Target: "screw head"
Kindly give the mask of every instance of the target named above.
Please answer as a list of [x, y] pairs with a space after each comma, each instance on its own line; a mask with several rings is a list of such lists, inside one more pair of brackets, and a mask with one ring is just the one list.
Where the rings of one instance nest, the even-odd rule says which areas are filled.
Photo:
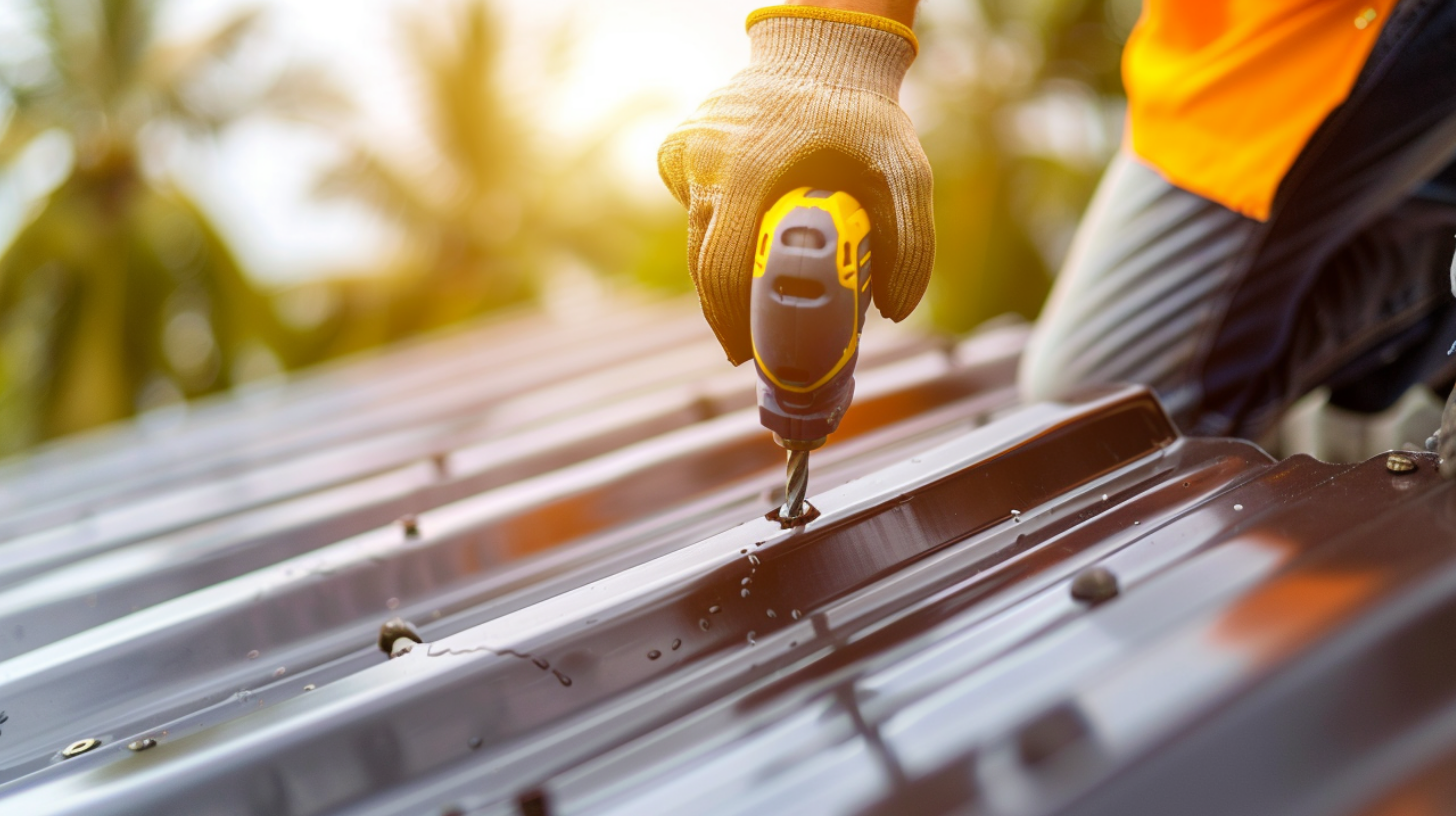
[[404, 650], [396, 650], [396, 642], [400, 640], [412, 641], [414, 643], [423, 643], [422, 638], [412, 624], [400, 617], [394, 617], [382, 624], [379, 631], [378, 644], [379, 649], [392, 657], [402, 654]]
[[1116, 576], [1104, 567], [1092, 567], [1078, 574], [1074, 579], [1071, 586], [1071, 595], [1075, 599], [1095, 606], [1117, 596], [1120, 590]]
[[87, 738], [72, 743], [61, 751], [62, 758], [71, 758], [88, 752], [100, 746], [102, 742], [98, 739], [92, 738]]
[[418, 538], [420, 534], [418, 518], [413, 514], [407, 514], [399, 518], [398, 522], [404, 534], [408, 538]]
[[128, 749], [134, 752], [144, 751], [156, 746], [157, 744], [156, 740], [151, 738], [144, 738], [132, 742], [127, 745]]
[[1386, 460], [1386, 468], [1389, 472], [1396, 473], [1408, 473], [1418, 469], [1414, 460], [1408, 456], [1398, 453], [1391, 453]]

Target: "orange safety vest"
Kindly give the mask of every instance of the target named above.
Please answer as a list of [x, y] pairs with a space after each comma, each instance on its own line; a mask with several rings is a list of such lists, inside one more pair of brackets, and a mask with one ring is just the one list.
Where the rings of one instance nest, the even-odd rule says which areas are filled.
[[1127, 43], [1123, 58], [1123, 76], [1128, 98], [1128, 142], [1133, 152], [1175, 185], [1257, 220], [1267, 220], [1277, 187], [1323, 119], [1347, 97], [1396, 1], [1382, 0], [1145, 0], [1142, 14]]

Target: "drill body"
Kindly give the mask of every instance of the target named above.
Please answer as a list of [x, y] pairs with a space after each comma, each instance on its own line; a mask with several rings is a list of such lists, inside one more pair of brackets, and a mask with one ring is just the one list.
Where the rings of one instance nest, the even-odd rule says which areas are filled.
[[803, 187], [784, 195], [764, 216], [755, 247], [750, 313], [760, 421], [790, 453], [788, 500], [780, 515], [790, 519], [800, 516], [807, 477], [807, 452], [823, 445], [828, 435], [836, 430], [855, 392], [853, 375], [871, 294], [870, 219], [864, 208], [847, 193]]

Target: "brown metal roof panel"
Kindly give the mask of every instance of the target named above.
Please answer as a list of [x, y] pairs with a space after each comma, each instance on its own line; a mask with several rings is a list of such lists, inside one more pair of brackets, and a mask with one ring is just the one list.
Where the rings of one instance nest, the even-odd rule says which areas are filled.
[[[1454, 533], [1450, 487], [1437, 480], [1428, 457], [1421, 457], [1424, 479], [1390, 474], [1379, 459], [1354, 469], [1295, 459], [1166, 524], [1151, 524], [1134, 542], [1099, 560], [1120, 578], [1121, 596], [1056, 628], [1049, 624], [1071, 606], [1066, 584], [1041, 598], [1047, 632], [1010, 649], [1005, 627], [1030, 623], [1023, 613], [956, 634], [936, 632], [928, 649], [905, 640], [874, 661], [843, 659], [845, 671], [815, 699], [831, 699], [863, 725], [854, 737], [878, 747], [896, 783], [866, 813], [918, 812], [1041, 813], [1064, 806], [1067, 813], [1344, 813], [1456, 739], [1448, 712], [1456, 708], [1456, 662], [1442, 657], [1456, 602], [1453, 550], [1431, 544]], [[738, 793], [771, 778], [780, 792], [773, 808], [788, 812], [812, 802], [816, 788], [798, 775], [779, 716], [808, 701], [765, 695], [770, 711], [753, 719], [757, 732], [732, 740], [732, 725], [705, 730], [743, 752], [735, 765], [679, 744], [680, 763], [659, 759], [615, 797], [624, 807], [653, 808], [668, 804], [692, 812], [740, 812]], [[553, 796], [568, 812], [595, 800], [594, 809], [615, 812], [600, 799], [583, 799], [584, 775], [576, 791], [552, 779]], [[603, 778], [631, 778], [608, 757], [594, 773], [599, 797]], [[880, 637], [893, 643], [897, 624], [889, 623]], [[1170, 544], [1185, 556], [1169, 559]]]
[[[770, 506], [781, 487], [753, 421], [726, 416], [424, 514], [417, 540], [391, 529], [329, 539], [329, 519], [377, 514], [395, 487], [364, 482], [353, 499], [289, 518], [272, 504], [233, 517], [316, 527], [326, 548], [310, 557], [240, 528], [216, 545], [228, 568], [150, 539], [26, 579], [28, 615], [68, 620], [51, 645], [0, 663], [2, 802], [25, 813], [246, 813], [613, 812], [1340, 813], [1443, 800], [1431, 780], [1456, 739], [1456, 662], [1443, 657], [1456, 606], [1455, 496], [1422, 454], [1413, 473], [1295, 458], [1278, 463], [1244, 442], [1180, 439], [1146, 392], [1106, 394], [1079, 405], [1032, 405], [962, 439], [944, 441], [1008, 399], [1004, 390], [956, 402], [990, 383], [961, 356], [932, 354], [865, 371], [857, 440], [839, 440], [815, 460], [817, 521], [793, 531], [759, 520], [717, 532]], [[549, 424], [535, 441], [518, 437], [451, 453], [450, 472], [486, 474], [467, 491], [509, 473], [517, 454], [552, 464]], [[75, 576], [100, 578], [110, 601], [162, 602], [132, 615], [113, 603], [102, 625], [67, 612]], [[381, 618], [400, 612], [418, 622], [427, 643], [388, 663], [369, 643]], [[82, 736], [101, 744], [67, 760], [56, 750]], [[550, 387], [523, 394], [517, 407], [525, 420]], [[134, 739], [156, 740], [147, 751], [124, 749]]]
[[[28, 723], [14, 723], [0, 747], [0, 761], [12, 775], [32, 769], [59, 732], [111, 730], [123, 723], [174, 718], [227, 698], [236, 688], [255, 688], [271, 681], [270, 673], [281, 667], [290, 677], [360, 650], [384, 617], [397, 611], [419, 618], [441, 610], [446, 614], [522, 586], [530, 576], [509, 575], [511, 561], [548, 545], [611, 527], [664, 504], [670, 506], [698, 492], [777, 464], [749, 412], [648, 442], [566, 472], [548, 475], [421, 516], [419, 539], [405, 539], [396, 527], [378, 531], [119, 619], [0, 664], [0, 694], [28, 712]], [[948, 409], [936, 422], [955, 426], [1005, 403], [1004, 397]], [[863, 404], [871, 414], [881, 396], [899, 398], [916, 383], [899, 378], [884, 390], [869, 379]], [[919, 432], [915, 421], [892, 429], [857, 455], [903, 443]], [[693, 540], [672, 533], [684, 520], [669, 513], [655, 539], [671, 542], [639, 554], [638, 558]], [[562, 517], [564, 502], [580, 509], [584, 500], [594, 512], [566, 514], [588, 527], [541, 526], [539, 520]], [[782, 477], [775, 473], [745, 489], [755, 505], [769, 506], [765, 488]], [[823, 484], [833, 483], [836, 448], [854, 449], [852, 441], [827, 448]], [[621, 552], [621, 537], [610, 551], [598, 546], [592, 558]], [[920, 382], [940, 387], [943, 378], [927, 374]], [[143, 566], [155, 566], [165, 559], [143, 558]], [[365, 647], [366, 664], [380, 658]], [[713, 464], [707, 469], [693, 463], [696, 458]], [[745, 487], [731, 496], [741, 503]], [[763, 462], [747, 454], [770, 454]]]
[[[646, 331], [617, 332], [616, 339], [587, 344], [587, 350], [501, 366], [442, 383], [418, 393], [402, 391], [340, 406], [334, 415], [279, 429], [265, 420], [232, 423], [229, 439], [181, 440], [186, 454], [166, 468], [143, 454], [163, 445], [157, 443], [136, 447], [134, 459], [114, 463], [126, 473], [111, 475], [106, 462], [80, 462], [54, 475], [54, 496], [35, 498], [11, 510], [0, 524], [0, 535], [9, 538], [77, 520], [85, 522], [115, 514], [121, 522], [136, 515], [163, 521], [189, 507], [208, 504], [207, 513], [225, 512], [229, 504], [256, 504], [372, 472], [448, 449], [488, 428], [488, 409], [502, 400], [617, 361], [675, 345], [692, 337], [691, 327], [669, 325]], [[36, 492], [37, 477], [20, 480], [21, 494]]]
[[[12, 583], [0, 596], [0, 656], [13, 656], [102, 623], [385, 524], [406, 513], [417, 513], [592, 457], [701, 420], [697, 391], [688, 389], [639, 402], [606, 406], [594, 412], [452, 453], [445, 474], [433, 465], [418, 465], [223, 520], [134, 543], [83, 534], [71, 547], [57, 539], [44, 548], [23, 540], [0, 546], [10, 556], [0, 568], [0, 580]], [[1022, 333], [984, 335], [962, 345], [966, 366], [936, 351], [869, 370], [862, 376], [861, 401], [846, 419], [836, 445], [872, 429], [1010, 380]], [[774, 448], [764, 445], [750, 409], [732, 423], [733, 439], [714, 437], [691, 442], [704, 431], [688, 431], [682, 441], [654, 448], [675, 455], [705, 457], [712, 467], [691, 469], [654, 492], [640, 481], [622, 486], [633, 503], [616, 503], [609, 518], [622, 519], [624, 511], [645, 512], [727, 483], [754, 469], [775, 467]], [[513, 549], [525, 553], [570, 536], [567, 531], [525, 520], [513, 526]], [[102, 550], [89, 558], [77, 558], [78, 551]], [[583, 519], [602, 524], [601, 512]], [[728, 451], [741, 448], [744, 453], [728, 460]], [[549, 512], [553, 518], [563, 511], [559, 503]]]
[[88, 434], [77, 441], [65, 440], [0, 465], [0, 476], [8, 483], [0, 507], [13, 511], [95, 490], [102, 495], [118, 481], [162, 482], [253, 466], [336, 440], [385, 431], [449, 413], [450, 401], [434, 404], [440, 388], [481, 398], [528, 383], [538, 384], [585, 371], [623, 354], [666, 344], [704, 340], [700, 319], [681, 303], [647, 309], [607, 310], [598, 318], [557, 325], [533, 319], [536, 329], [497, 337], [472, 349], [426, 349], [397, 368], [394, 376], [359, 376], [352, 365], [318, 376], [305, 375], [262, 398], [230, 396], [183, 414], [183, 424], [160, 428], [152, 416]]
[[[481, 327], [450, 330], [381, 352], [371, 352], [317, 366], [278, 385], [248, 387], [191, 404], [170, 423], [164, 417], [148, 416], [51, 442], [26, 455], [0, 464], [0, 478], [29, 477], [34, 491], [51, 479], [102, 481], [102, 472], [123, 475], [140, 464], [163, 469], [226, 453], [213, 453], [206, 448], [236, 440], [239, 434], [258, 435], [283, 431], [324, 433], [310, 427], [343, 414], [353, 406], [387, 401], [392, 394], [425, 395], [436, 385], [503, 367], [502, 359], [518, 365], [541, 356], [571, 356], [574, 347], [653, 325], [674, 324], [707, 340], [693, 302], [680, 300], [653, 304], [618, 303], [587, 315], [559, 318], [539, 312], [486, 321]], [[86, 464], [93, 474], [70, 473], [75, 464]]]
[[[265, 442], [250, 442], [272, 423], [260, 416], [252, 427], [238, 422], [234, 439], [223, 445], [192, 443], [199, 460], [219, 452], [241, 457], [231, 468], [197, 472], [191, 459], [183, 469], [130, 462], [131, 475], [0, 516], [0, 540], [9, 539], [11, 550], [65, 553], [68, 541], [136, 540], [426, 460], [448, 471], [448, 451], [522, 432], [546, 421], [565, 421], [604, 402], [648, 399], [655, 392], [691, 389], [701, 400], [699, 414], [752, 404], [752, 382], [717, 366], [718, 346], [712, 341], [684, 344], [663, 339], [661, 326], [644, 326], [625, 334], [637, 345], [623, 350], [623, 342], [598, 341], [587, 360], [570, 348], [512, 367], [506, 366], [442, 384], [417, 396], [405, 391], [371, 411], [361, 402], [324, 423], [332, 435], [326, 444], [284, 444], [292, 432], [267, 434]], [[891, 363], [927, 348], [927, 340], [891, 330], [866, 338], [864, 368]], [[92, 478], [105, 470], [105, 461], [78, 461], [66, 472], [77, 478]], [[0, 495], [34, 489], [34, 477], [6, 483]], [[468, 403], [446, 417], [436, 416], [453, 393]], [[389, 414], [390, 427], [359, 423], [381, 413]], [[276, 455], [261, 456], [263, 448], [272, 446]]]
[[[633, 381], [667, 383], [701, 381], [723, 371], [717, 346], [706, 333], [691, 304], [677, 303], [648, 310], [631, 309], [602, 318], [473, 349], [438, 349], [434, 364], [400, 369], [401, 376], [360, 380], [332, 389], [317, 389], [311, 376], [279, 388], [271, 401], [239, 397], [222, 401], [213, 412], [222, 420], [153, 431], [136, 443], [98, 451], [83, 445], [69, 456], [33, 454], [5, 463], [0, 506], [10, 511], [0, 522], [0, 534], [11, 536], [134, 502], [167, 487], [191, 487], [198, 481], [254, 471], [306, 455], [327, 456], [326, 450], [349, 444], [364, 445], [364, 452], [404, 445], [416, 459], [463, 444], [504, 420], [507, 426], [522, 426], [521, 409], [532, 406], [536, 419], [562, 415], [585, 403], [582, 391], [629, 390]], [[870, 365], [890, 362], [929, 347], [926, 337], [888, 325], [865, 337], [864, 358]], [[154, 418], [144, 418], [111, 432], [124, 440], [135, 435], [126, 429], [147, 427]], [[369, 467], [369, 456], [353, 455], [361, 467]], [[658, 365], [641, 359], [660, 356]], [[423, 379], [414, 367], [430, 372]]]
[[[748, 606], [748, 600], [732, 608], [724, 602], [722, 616], [712, 610], [707, 595], [724, 592], [717, 587], [729, 576], [737, 593], [744, 589], [737, 574], [749, 560], [738, 549], [757, 551], [766, 571], [771, 559], [830, 558], [829, 562], [806, 562], [788, 568], [798, 577], [819, 576], [818, 591], [825, 601], [874, 579], [882, 570], [893, 569], [897, 558], [917, 560], [942, 546], [990, 524], [1016, 530], [1019, 524], [1004, 505], [1010, 498], [1030, 508], [1038, 495], [1050, 498], [1097, 478], [1099, 473], [1124, 467], [1120, 463], [1146, 459], [1148, 468], [1164, 457], [1158, 451], [1172, 442], [1171, 431], [1150, 399], [1123, 396], [1081, 409], [1093, 417], [1079, 424], [1043, 408], [1026, 409], [1012, 427], [1044, 428], [1025, 443], [1005, 450], [1005, 425], [959, 445], [945, 446], [914, 461], [871, 475], [850, 486], [817, 499], [825, 513], [823, 535], [848, 536], [840, 542], [821, 542], [819, 547], [796, 546], [806, 541], [802, 535], [780, 531], [766, 523], [750, 524], [615, 576], [525, 609], [430, 646], [440, 655], [443, 649], [456, 655], [443, 661], [420, 654], [381, 666], [322, 689], [297, 703], [308, 705], [326, 705], [334, 695], [370, 695], [387, 702], [370, 717], [362, 716], [366, 707], [345, 706], [356, 713], [305, 734], [290, 725], [288, 715], [260, 712], [234, 724], [212, 729], [224, 741], [259, 738], [258, 729], [276, 729], [269, 740], [276, 749], [266, 760], [259, 754], [256, 761], [265, 761], [269, 774], [288, 774], [302, 768], [303, 756], [313, 757], [310, 773], [333, 779], [356, 778], [355, 772], [328, 764], [338, 762], [350, 765], [349, 751], [337, 752], [346, 745], [370, 740], [360, 730], [385, 729], [406, 753], [414, 758], [406, 775], [410, 779], [464, 759], [454, 738], [456, 729], [483, 729], [481, 750], [498, 757], [492, 764], [509, 759], [517, 775], [526, 772], [537, 774], [553, 761], [562, 762], [575, 752], [577, 761], [587, 758], [579, 752], [604, 749], [599, 740], [625, 737], [619, 729], [641, 729], [651, 725], [656, 717], [671, 717], [674, 708], [701, 696], [735, 688], [756, 673], [763, 675], [769, 668], [744, 663], [745, 650], [758, 648], [746, 642], [745, 622], [734, 619], [743, 612], [728, 611]], [[624, 692], [611, 690], [623, 682], [633, 688], [653, 676], [659, 668], [670, 670], [663, 682], [671, 681], [677, 691], [664, 696], [662, 688], [634, 690], [630, 695], [651, 708], [615, 705], [613, 712], [614, 729], [604, 728], [601, 711], [591, 717], [598, 723], [589, 734], [569, 727], [560, 719], [591, 715], [594, 700], [613, 699]], [[806, 608], [796, 621], [792, 605], [786, 618], [766, 618], [754, 636], [767, 639], [789, 630], [803, 630], [804, 648], [814, 648], [808, 644], [819, 624], [815, 598], [804, 595]], [[239, 744], [226, 749], [233, 764], [209, 781], [197, 776], [189, 783], [211, 788], [216, 794], [232, 788], [229, 779], [254, 778], [262, 766], [253, 765], [252, 752], [238, 753]], [[362, 789], [336, 790], [327, 801], [313, 801], [311, 793], [303, 796], [314, 803], [295, 812], [309, 812], [350, 801], [383, 780], [375, 780]], [[875, 547], [887, 540], [883, 535], [863, 535], [870, 525], [888, 532], [919, 533], [901, 541], [902, 556]], [[976, 498], [976, 512], [950, 511], [943, 498], [933, 498], [943, 491]], [[669, 654], [672, 640], [681, 640], [678, 662], [652, 660], [647, 654], [652, 638], [663, 640], [661, 654]], [[543, 659], [555, 666], [549, 671], [539, 669], [532, 660], [514, 657], [496, 658], [491, 653], [509, 650], [523, 653], [528, 645], [533, 656], [552, 655]], [[987, 539], [988, 552], [1020, 552], [1015, 538], [1006, 539], [1005, 533]], [[1050, 477], [1043, 468], [1026, 467], [1041, 457], [1059, 455], [1062, 467]], [[839, 566], [852, 568], [832, 581], [824, 571], [836, 552], [846, 553]], [[1098, 444], [1055, 445], [1057, 438], [1068, 435], [1098, 439]], [[654, 614], [658, 602], [646, 603], [646, 596], [658, 592], [667, 592], [661, 602], [670, 606]], [[682, 569], [694, 572], [707, 568], [702, 578], [683, 585]], [[545, 652], [529, 642], [537, 630], [546, 639]], [[523, 754], [518, 739], [531, 739], [535, 750]], [[590, 616], [607, 614], [614, 604], [623, 611], [597, 621]], [[579, 636], [573, 631], [587, 620], [596, 625]], [[772, 596], [772, 589], [762, 586], [756, 604]], [[165, 803], [146, 795], [145, 807], [154, 808]], [[902, 502], [884, 505], [886, 495], [902, 495]], [[664, 624], [680, 634], [671, 638], [666, 630], [654, 635]], [[606, 645], [619, 635], [626, 638], [619, 647]], [[168, 785], [179, 802], [190, 798]], [[562, 745], [563, 728], [575, 736]], [[975, 455], [969, 452], [982, 444], [992, 446]], [[1004, 454], [985, 459], [989, 451], [1006, 450]], [[461, 718], [461, 712], [478, 712], [486, 721], [472, 715]], [[755, 535], [765, 543], [763, 548], [753, 547]], [[315, 786], [300, 779], [298, 784], [311, 791]], [[983, 463], [961, 472], [970, 461]], [[734, 550], [714, 556], [707, 551]], [[409, 779], [397, 778], [389, 781], [397, 785]], [[578, 646], [570, 645], [581, 637], [587, 638]], [[336, 749], [325, 747], [341, 739]], [[1131, 446], [1119, 454], [1119, 445]], [[575, 609], [562, 618], [562, 611]], [[258, 717], [270, 720], [267, 726]], [[667, 612], [681, 607], [683, 612]]]

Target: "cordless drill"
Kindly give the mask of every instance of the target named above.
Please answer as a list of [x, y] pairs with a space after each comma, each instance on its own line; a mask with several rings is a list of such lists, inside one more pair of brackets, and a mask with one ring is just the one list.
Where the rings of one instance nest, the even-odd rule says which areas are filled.
[[786, 501], [779, 511], [779, 521], [791, 524], [805, 520], [809, 452], [823, 446], [828, 435], [837, 429], [855, 391], [853, 374], [870, 296], [870, 220], [867, 211], [848, 193], [803, 187], [782, 196], [763, 217], [755, 250], [750, 310], [751, 335], [758, 378], [757, 390], [760, 420], [788, 455]]

